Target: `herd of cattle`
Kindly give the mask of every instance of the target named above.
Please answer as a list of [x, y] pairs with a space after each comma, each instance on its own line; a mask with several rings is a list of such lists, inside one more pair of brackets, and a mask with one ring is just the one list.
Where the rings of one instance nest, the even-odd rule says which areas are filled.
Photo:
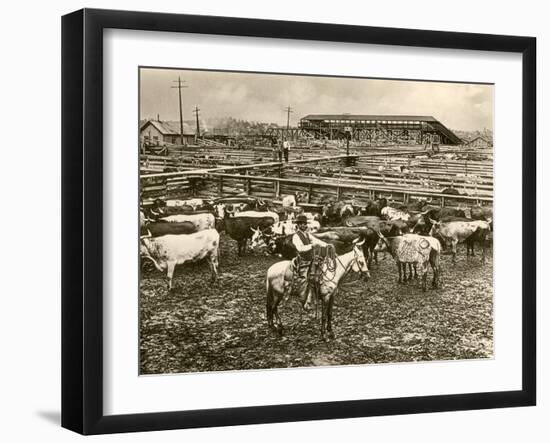
[[246, 254], [249, 248], [290, 260], [298, 254], [291, 239], [296, 229], [293, 219], [300, 213], [307, 217], [309, 231], [318, 238], [333, 245], [338, 255], [351, 251], [359, 240], [369, 267], [378, 262], [377, 253], [387, 250], [396, 261], [400, 282], [416, 277], [418, 267], [422, 278], [422, 287], [425, 291], [429, 264], [434, 272], [433, 286], [438, 287], [440, 254], [443, 246], [451, 248], [453, 263], [456, 259], [458, 243], [466, 243], [466, 255], [474, 255], [474, 246], [477, 242], [482, 248], [482, 263], [485, 259], [486, 245], [492, 236], [493, 216], [491, 208], [479, 206], [462, 208], [432, 206], [429, 201], [421, 200], [401, 205], [381, 198], [358, 205], [353, 201], [336, 201], [328, 199], [320, 204], [317, 213], [305, 212], [300, 206], [301, 195], [283, 196], [279, 202], [268, 202], [249, 196], [237, 196], [208, 200], [196, 198], [185, 200], [156, 200], [140, 209], [140, 254], [142, 258], [150, 260], [159, 271], [166, 273], [170, 291], [175, 267], [184, 263], [205, 260], [209, 265], [213, 281], [218, 278], [220, 232], [225, 232], [226, 236], [236, 241], [239, 256]]

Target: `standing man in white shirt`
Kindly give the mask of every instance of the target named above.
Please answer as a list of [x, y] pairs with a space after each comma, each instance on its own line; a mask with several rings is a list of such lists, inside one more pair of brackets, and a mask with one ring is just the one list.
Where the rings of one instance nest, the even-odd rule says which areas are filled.
[[290, 143], [287, 139], [283, 143], [283, 151], [285, 163], [289, 161], [289, 157]]

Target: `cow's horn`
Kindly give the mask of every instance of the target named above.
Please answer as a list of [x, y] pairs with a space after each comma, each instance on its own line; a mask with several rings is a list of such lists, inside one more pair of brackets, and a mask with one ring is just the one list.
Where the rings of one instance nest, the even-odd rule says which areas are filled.
[[151, 232], [148, 228], [147, 233], [148, 234], [140, 236], [140, 239], [151, 238], [152, 236]]

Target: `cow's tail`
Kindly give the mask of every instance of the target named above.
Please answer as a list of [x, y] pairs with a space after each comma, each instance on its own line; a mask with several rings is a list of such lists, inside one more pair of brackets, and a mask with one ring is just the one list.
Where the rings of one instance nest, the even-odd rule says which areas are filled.
[[440, 261], [441, 255], [440, 250], [432, 247], [430, 251], [430, 255], [429, 259], [432, 270], [434, 274], [434, 286], [437, 288], [441, 287], [442, 278], [441, 259]]

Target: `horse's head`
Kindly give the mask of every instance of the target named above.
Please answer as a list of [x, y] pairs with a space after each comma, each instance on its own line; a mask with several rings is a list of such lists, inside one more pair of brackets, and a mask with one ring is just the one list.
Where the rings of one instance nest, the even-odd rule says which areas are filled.
[[363, 246], [365, 242], [365, 238], [361, 239], [363, 240], [359, 239], [354, 240], [353, 250], [354, 256], [352, 267], [353, 272], [361, 273], [365, 279], [370, 279], [370, 274], [364, 254], [363, 250]]

